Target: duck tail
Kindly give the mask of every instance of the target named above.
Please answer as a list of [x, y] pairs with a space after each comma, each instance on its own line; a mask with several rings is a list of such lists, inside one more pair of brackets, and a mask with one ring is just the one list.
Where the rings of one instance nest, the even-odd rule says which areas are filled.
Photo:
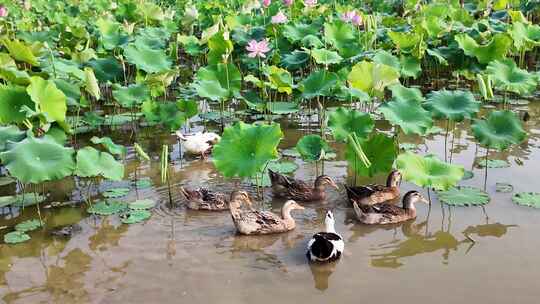
[[364, 213], [356, 202], [353, 202], [353, 206], [355, 213], [359, 219], [365, 215]]
[[285, 176], [270, 169], [268, 169], [268, 171], [272, 186], [273, 185], [279, 185], [286, 186], [290, 185], [290, 184], [289, 180]]
[[349, 186], [345, 184], [344, 186], [346, 190], [348, 198], [351, 199], [355, 197], [356, 195], [355, 191]]

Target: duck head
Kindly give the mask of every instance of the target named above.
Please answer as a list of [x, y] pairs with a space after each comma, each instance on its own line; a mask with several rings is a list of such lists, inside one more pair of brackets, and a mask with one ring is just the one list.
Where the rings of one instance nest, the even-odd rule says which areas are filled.
[[326, 232], [336, 233], [335, 232], [335, 219], [333, 214], [332, 211], [328, 210], [326, 213], [325, 220], [325, 227]]
[[315, 182], [315, 188], [323, 190], [327, 187], [325, 186], [330, 186], [338, 190], [339, 188], [332, 178], [326, 175], [322, 175], [318, 177]]
[[253, 208], [253, 204], [250, 198], [248, 193], [246, 191], [236, 190], [231, 193], [231, 195], [229, 205], [231, 209], [238, 209], [243, 205], [241, 204], [245, 204], [251, 209]]
[[414, 209], [415, 207], [415, 203], [423, 202], [427, 204], [431, 204], [430, 203], [422, 194], [417, 191], [408, 191], [403, 198], [403, 208], [406, 209]]
[[402, 175], [400, 171], [398, 170], [393, 170], [389, 175], [387, 179], [387, 186], [390, 187], [398, 187], [401, 185], [402, 179]]
[[290, 211], [295, 210], [304, 210], [305, 208], [294, 201], [293, 200], [289, 200], [283, 205], [283, 209], [286, 210]]

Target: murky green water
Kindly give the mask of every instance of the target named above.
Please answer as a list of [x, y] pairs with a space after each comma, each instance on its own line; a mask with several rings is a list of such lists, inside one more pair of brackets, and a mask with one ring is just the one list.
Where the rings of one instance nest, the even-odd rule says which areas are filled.
[[[202, 185], [229, 190], [234, 185], [220, 178], [210, 162], [195, 160], [180, 161], [178, 146], [174, 145], [171, 155], [174, 162], [171, 173], [172, 207], [166, 186], [160, 185], [159, 154], [163, 142], [174, 144], [175, 139], [164, 133], [159, 136], [151, 128], [140, 131], [137, 139], [155, 160], [151, 164], [138, 162], [130, 148], [127, 167], [129, 179], [150, 177], [157, 187], [132, 192], [127, 198], [152, 198], [160, 202], [151, 219], [144, 224], [122, 225], [115, 217], [103, 218], [88, 216], [81, 205], [44, 209], [47, 230], [31, 232], [32, 241], [17, 245], [0, 245], [0, 302], [7, 303], [295, 303], [357, 303], [361, 302], [452, 303], [464, 301], [471, 303], [536, 303], [540, 278], [538, 252], [540, 245], [540, 210], [513, 205], [510, 193], [496, 193], [495, 182], [510, 182], [516, 192], [538, 190], [537, 172], [540, 165], [540, 107], [530, 104], [529, 109], [532, 119], [525, 124], [530, 135], [526, 142], [502, 153], [491, 153], [489, 158], [507, 160], [512, 165], [508, 168], [488, 170], [488, 189], [493, 201], [484, 208], [444, 208], [435, 200], [430, 212], [427, 206], [419, 206], [417, 221], [392, 226], [367, 226], [356, 223], [343, 193], [331, 192], [328, 204], [306, 204], [306, 212], [293, 214], [298, 224], [296, 230], [286, 234], [257, 237], [237, 236], [228, 213], [193, 212], [183, 208], [178, 185], [198, 186]], [[307, 240], [321, 228], [325, 209], [334, 209], [337, 220], [337, 229], [346, 239], [346, 252], [339, 263], [324, 266], [308, 266], [304, 255]], [[457, 125], [452, 150], [446, 157], [473, 170], [475, 177], [461, 184], [484, 187], [484, 171], [473, 164], [485, 153], [473, 143], [468, 125]], [[80, 199], [82, 186], [70, 181], [45, 185], [51, 201], [76, 201]], [[419, 146], [419, 153], [434, 153], [444, 159], [445, 135], [423, 139], [400, 137], [401, 142], [426, 143]], [[280, 148], [291, 148], [299, 138], [310, 131], [305, 122], [282, 122], [286, 135]], [[0, 226], [11, 226], [25, 219], [36, 217], [34, 207], [23, 210], [1, 210]], [[324, 171], [343, 184], [347, 177], [346, 161], [325, 162]], [[52, 228], [74, 223], [80, 224], [83, 230], [69, 239], [49, 236]], [[300, 167], [295, 177], [312, 180], [316, 174], [316, 166], [296, 160]], [[283, 202], [274, 200], [266, 190], [261, 207], [278, 211]], [[131, 131], [114, 131], [114, 140], [127, 141]], [[12, 194], [16, 189], [12, 185], [0, 190], [4, 194]], [[403, 193], [415, 185], [403, 183]], [[389, 130], [389, 125], [379, 124], [378, 129]], [[452, 134], [447, 139], [448, 148], [452, 146]]]

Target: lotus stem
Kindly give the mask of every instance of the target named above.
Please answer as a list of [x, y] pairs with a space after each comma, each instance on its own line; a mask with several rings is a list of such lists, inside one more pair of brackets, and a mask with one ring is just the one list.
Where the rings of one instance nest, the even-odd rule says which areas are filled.
[[348, 136], [348, 140], [355, 152], [357, 157], [361, 160], [366, 167], [371, 167], [371, 163], [369, 159], [366, 155], [358, 141], [357, 137], [355, 133], [350, 133]]

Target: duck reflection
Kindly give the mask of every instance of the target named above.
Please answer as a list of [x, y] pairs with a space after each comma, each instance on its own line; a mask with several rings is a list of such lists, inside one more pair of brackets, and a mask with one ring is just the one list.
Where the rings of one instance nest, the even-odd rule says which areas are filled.
[[334, 272], [336, 268], [338, 261], [328, 263], [311, 263], [309, 264], [312, 275], [314, 280], [315, 288], [321, 291], [328, 289], [329, 285], [329, 278]]
[[516, 225], [506, 225], [499, 223], [495, 223], [491, 224], [487, 224], [471, 226], [467, 227], [463, 232], [464, 235], [469, 236], [474, 234], [480, 237], [484, 237], [489, 236], [500, 238], [508, 232], [508, 228], [519, 227]]

